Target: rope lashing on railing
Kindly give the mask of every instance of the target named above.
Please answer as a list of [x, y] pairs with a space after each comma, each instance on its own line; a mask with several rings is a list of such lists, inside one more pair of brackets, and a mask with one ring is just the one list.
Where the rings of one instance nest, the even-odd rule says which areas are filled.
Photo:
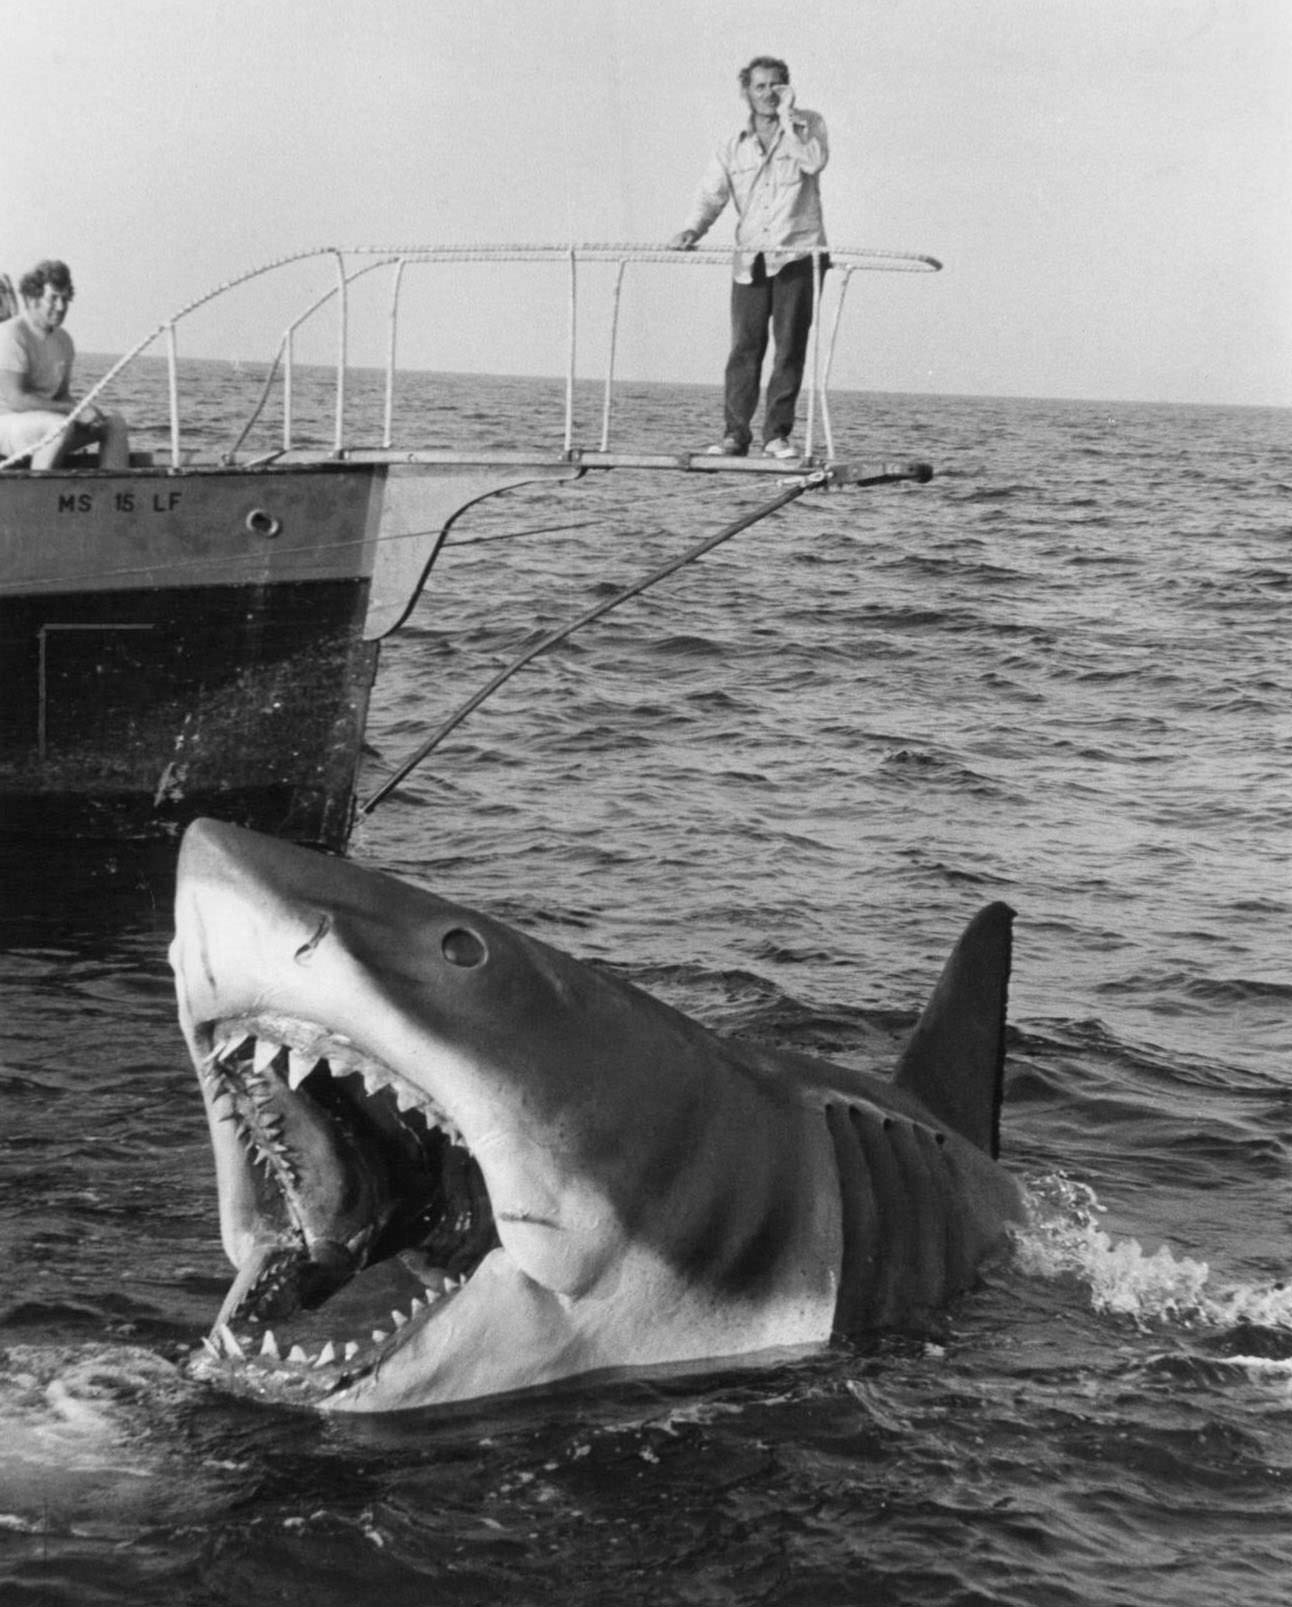
[[[476, 243], [450, 246], [369, 246], [346, 248], [317, 248], [269, 265], [263, 272], [302, 258], [342, 249], [349, 255], [382, 255], [426, 262], [483, 261], [566, 261], [572, 251], [580, 262], [616, 263], [621, 259], [633, 261], [731, 265], [733, 248], [695, 248], [683, 251], [666, 246], [629, 242], [539, 243], [504, 244]], [[943, 264], [931, 255], [882, 249], [829, 246], [832, 261], [875, 271], [938, 272]], [[230, 280], [230, 286], [243, 280]]]
[[[182, 462], [178, 396], [178, 326], [208, 304], [254, 280], [325, 256], [336, 263], [336, 284], [317, 298], [284, 332], [275, 366], [287, 359], [284, 377], [284, 451], [291, 448], [292, 333], [335, 297], [339, 300], [334, 450], [343, 451], [349, 284], [376, 267], [396, 264], [391, 307], [385, 441], [389, 445], [398, 295], [404, 271], [409, 265], [554, 262], [568, 265], [571, 317], [567, 371], [566, 451], [572, 449], [574, 362], [575, 275], [579, 263], [601, 263], [618, 267], [607, 387], [611, 383], [623, 271], [630, 263], [702, 266], [731, 265], [730, 249], [675, 250], [665, 246], [627, 242], [562, 244], [535, 243], [495, 244], [482, 242], [457, 245], [318, 247], [291, 253], [232, 277], [182, 306], [116, 361], [67, 416], [29, 451], [45, 448], [102, 393], [121, 372], [164, 336], [169, 373], [171, 458], [176, 469]], [[936, 258], [922, 254], [870, 248], [831, 247], [831, 263], [844, 271], [844, 287], [852, 271], [938, 272], [942, 265]], [[836, 315], [823, 365], [819, 357], [820, 330], [814, 355], [814, 380], [830, 372], [839, 323]], [[264, 408], [262, 396], [252, 418], [225, 459], [230, 462]], [[609, 398], [607, 394], [602, 423], [603, 451], [609, 437]], [[20, 452], [0, 461], [0, 471], [14, 467], [28, 452]], [[822, 391], [821, 412], [828, 443], [831, 436], [826, 399]], [[824, 386], [824, 378], [809, 390], [809, 414], [813, 408], [812, 391]], [[347, 259], [376, 258], [352, 268]]]
[[[568, 455], [574, 447], [574, 396], [577, 373], [577, 266], [580, 261], [616, 266], [602, 413], [601, 450], [608, 450], [619, 318], [624, 272], [629, 263], [677, 264], [684, 260], [704, 265], [731, 265], [731, 252], [726, 250], [687, 251], [625, 243], [560, 246], [541, 244], [493, 246], [422, 247], [394, 248], [352, 248], [350, 255], [375, 254], [380, 260], [340, 277], [339, 286], [322, 294], [292, 325], [282, 348], [290, 352], [290, 334], [338, 293], [373, 267], [395, 263], [396, 271], [392, 289], [386, 385], [386, 419], [383, 442], [390, 447], [399, 293], [404, 271], [411, 264], [544, 261], [568, 266], [568, 328], [563, 449]], [[821, 356], [821, 318], [814, 317], [812, 368], [814, 381], [808, 388], [805, 454], [812, 456], [816, 400], [818, 395], [828, 458], [834, 455], [833, 431], [825, 385], [832, 367], [840, 323], [837, 307], [823, 364]], [[844, 287], [853, 271], [939, 271], [942, 264], [930, 256], [881, 250], [834, 248], [812, 253], [817, 259], [827, 256], [844, 270]], [[291, 395], [289, 362], [284, 421], [284, 449], [290, 449]], [[820, 302], [823, 274], [814, 273], [814, 297]], [[245, 429], [233, 453], [247, 436]], [[340, 437], [340, 409], [338, 405], [338, 442]]]

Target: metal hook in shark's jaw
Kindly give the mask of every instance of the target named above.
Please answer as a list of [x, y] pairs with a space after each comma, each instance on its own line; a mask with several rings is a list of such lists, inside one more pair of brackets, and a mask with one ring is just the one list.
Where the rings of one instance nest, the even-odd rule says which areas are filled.
[[[239, 1274], [210, 1344], [211, 1366], [273, 1396], [363, 1413], [427, 1406], [542, 1386], [582, 1375], [727, 1361], [823, 1345], [833, 1336], [921, 1322], [970, 1284], [1022, 1214], [1019, 1188], [990, 1156], [999, 1101], [1011, 911], [993, 904], [971, 921], [944, 971], [894, 1080], [717, 1036], [639, 990], [486, 917], [384, 875], [232, 827], [199, 821], [187, 832], [180, 856], [173, 957], [182, 1021], [209, 1110], [225, 1246]], [[236, 1332], [230, 1316], [292, 1306], [316, 1249], [321, 1281], [363, 1263], [321, 1306], [308, 1344], [289, 1334]], [[440, 1284], [399, 1300], [369, 1340], [337, 1329], [347, 1299], [404, 1260]], [[307, 967], [294, 960], [324, 911], [332, 922]]]

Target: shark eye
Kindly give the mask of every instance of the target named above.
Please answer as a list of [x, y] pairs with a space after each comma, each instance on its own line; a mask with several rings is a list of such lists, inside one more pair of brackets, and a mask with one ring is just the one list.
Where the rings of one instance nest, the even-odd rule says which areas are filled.
[[446, 932], [442, 940], [442, 949], [445, 959], [453, 965], [472, 969], [484, 962], [487, 956], [487, 950], [482, 940], [473, 932], [465, 928], [454, 928]]

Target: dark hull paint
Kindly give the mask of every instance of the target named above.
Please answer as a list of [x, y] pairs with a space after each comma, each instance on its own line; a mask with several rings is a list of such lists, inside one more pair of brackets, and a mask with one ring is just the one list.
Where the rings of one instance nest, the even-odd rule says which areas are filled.
[[357, 579], [202, 587], [0, 599], [0, 836], [122, 839], [175, 834], [196, 815], [206, 814], [336, 850], [344, 845], [378, 644], [362, 640], [369, 582]]

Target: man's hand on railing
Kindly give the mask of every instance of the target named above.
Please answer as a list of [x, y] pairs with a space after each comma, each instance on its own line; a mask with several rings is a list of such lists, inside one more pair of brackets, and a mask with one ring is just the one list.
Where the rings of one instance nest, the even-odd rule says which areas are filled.
[[668, 241], [667, 248], [671, 250], [694, 250], [698, 237], [697, 233], [690, 229], [683, 229]]

